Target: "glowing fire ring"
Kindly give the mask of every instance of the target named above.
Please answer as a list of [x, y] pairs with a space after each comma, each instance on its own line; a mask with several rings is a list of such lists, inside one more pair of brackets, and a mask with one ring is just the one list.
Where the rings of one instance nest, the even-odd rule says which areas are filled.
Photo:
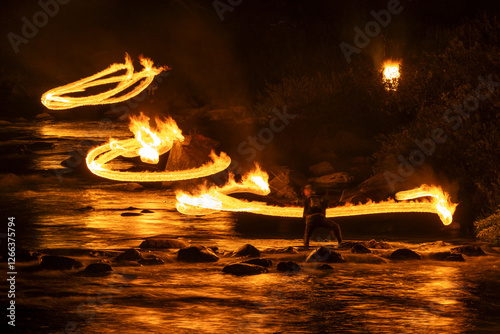
[[[60, 87], [52, 89], [43, 94], [41, 100], [42, 104], [48, 108], [53, 110], [68, 109], [88, 105], [112, 104], [124, 101], [137, 95], [150, 85], [156, 75], [165, 70], [169, 70], [167, 66], [156, 68], [153, 65], [153, 61], [147, 58], [139, 57], [141, 65], [144, 67], [142, 71], [135, 73], [131, 58], [126, 54], [125, 59], [125, 63], [121, 64], [117, 63], [111, 65], [106, 69], [93, 75]], [[68, 94], [79, 92], [84, 92], [87, 88], [115, 83], [118, 83], [116, 87], [104, 92], [95, 95], [79, 97], [70, 97]], [[127, 70], [124, 75], [103, 78], [122, 70]], [[120, 96], [116, 96], [138, 83], [140, 83], [127, 93]], [[139, 82], [141, 79], [145, 80]]]
[[86, 158], [86, 162], [89, 169], [92, 173], [101, 177], [117, 181], [138, 182], [151, 182], [174, 181], [193, 179], [212, 175], [224, 170], [230, 165], [231, 161], [230, 157], [222, 151], [218, 157], [212, 150], [210, 156], [212, 161], [200, 167], [191, 169], [174, 171], [156, 172], [131, 172], [112, 170], [107, 167], [106, 163], [121, 155], [127, 157], [134, 157], [140, 155], [134, 153], [143, 146], [135, 139], [127, 139], [129, 140], [115, 141], [95, 148], [89, 152]]

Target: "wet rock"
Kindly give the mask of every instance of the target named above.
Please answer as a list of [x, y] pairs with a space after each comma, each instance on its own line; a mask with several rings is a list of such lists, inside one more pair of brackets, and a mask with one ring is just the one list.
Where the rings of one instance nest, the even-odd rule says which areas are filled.
[[39, 260], [39, 258], [41, 255], [41, 254], [35, 251], [29, 251], [25, 252], [17, 252], [15, 258], [16, 262], [29, 262]]
[[151, 257], [143, 258], [140, 260], [138, 262], [143, 265], [160, 265], [165, 264], [165, 261], [162, 259], [155, 256], [149, 256]]
[[86, 212], [95, 211], [95, 209], [91, 206], [87, 206], [85, 207], [84, 207], [76, 209], [76, 211], [82, 212]]
[[482, 248], [478, 246], [469, 245], [465, 245], [463, 246], [455, 247], [451, 249], [451, 252], [454, 253], [458, 254], [462, 254], [473, 257], [476, 256], [484, 256], [486, 255]]
[[298, 254], [299, 252], [297, 248], [290, 246], [288, 247], [282, 248], [278, 248], [270, 249], [266, 250], [266, 253], [277, 254]]
[[109, 256], [109, 253], [104, 251], [91, 251], [90, 250], [89, 255], [92, 257]]
[[137, 183], [128, 183], [125, 185], [123, 185], [123, 190], [130, 191], [134, 191], [143, 190], [144, 188], [141, 184]]
[[142, 259], [142, 254], [136, 249], [132, 248], [127, 250], [126, 251], [115, 258], [115, 261], [137, 261]]
[[315, 176], [320, 176], [333, 173], [335, 171], [334, 168], [329, 162], [324, 161], [317, 164], [313, 165], [309, 167], [309, 171]]
[[338, 253], [329, 248], [323, 246], [318, 248], [310, 253], [309, 254], [306, 259], [306, 262], [310, 263], [311, 262], [334, 263], [345, 262], [345, 261], [341, 254]]
[[81, 262], [71, 258], [59, 256], [54, 256], [46, 255], [41, 258], [40, 265], [42, 269], [53, 270], [68, 270], [75, 269], [83, 267], [83, 265]]
[[356, 245], [360, 244], [364, 244], [362, 242], [352, 241], [342, 241], [338, 246], [339, 249], [349, 249]]
[[277, 270], [280, 272], [301, 272], [301, 268], [298, 264], [291, 261], [286, 261], [288, 262], [279, 262], [277, 265]]
[[113, 270], [109, 264], [103, 263], [92, 263], [87, 266], [84, 271], [87, 273], [94, 274], [106, 274], [112, 271], [114, 271]]
[[238, 263], [234, 264], [227, 265], [221, 270], [225, 273], [240, 276], [255, 275], [265, 273], [269, 272], [267, 271], [269, 270], [259, 265], [255, 265], [246, 263]]
[[432, 260], [443, 261], [454, 261], [461, 262], [465, 261], [461, 253], [452, 253], [448, 251], [443, 252], [430, 253], [428, 257]]
[[371, 253], [371, 250], [364, 246], [365, 245], [359, 244], [354, 244], [351, 249], [351, 253], [362, 254]]
[[147, 209], [145, 209], [140, 212], [142, 213], [153, 213], [155, 212]]
[[140, 216], [143, 214], [139, 213], [129, 212], [125, 212], [120, 214], [122, 215], [121, 216]]
[[390, 255], [390, 259], [393, 260], [421, 260], [421, 256], [415, 252], [409, 249], [397, 249]]
[[133, 207], [131, 206], [125, 209], [122, 210], [124, 211], [130, 211], [139, 210], [139, 208]]
[[373, 239], [364, 244], [366, 245], [365, 246], [369, 248], [380, 249], [390, 249], [391, 247], [390, 245], [385, 242], [381, 241], [378, 241], [374, 239]]
[[140, 244], [140, 248], [147, 249], [177, 249], [189, 247], [188, 243], [181, 240], [175, 239], [155, 237], [151, 237], [153, 238], [148, 238]]
[[267, 259], [262, 259], [258, 258], [260, 259], [254, 259], [243, 261], [243, 263], [251, 264], [261, 266], [266, 268], [271, 266], [272, 265], [272, 261]]
[[49, 113], [40, 113], [35, 116], [36, 120], [40, 120], [40, 121], [44, 120], [48, 120], [53, 119], [53, 115], [52, 117]]
[[322, 264], [318, 269], [323, 270], [333, 270], [333, 266], [332, 268], [330, 265], [326, 264]]
[[240, 257], [260, 257], [260, 252], [257, 248], [250, 244], [246, 244], [242, 246], [235, 251], [234, 250], [233, 256]]
[[217, 255], [211, 250], [205, 247], [199, 246], [201, 247], [196, 247], [191, 247], [183, 248], [178, 251], [177, 260], [183, 262], [197, 263], [198, 262], [215, 262], [219, 259]]

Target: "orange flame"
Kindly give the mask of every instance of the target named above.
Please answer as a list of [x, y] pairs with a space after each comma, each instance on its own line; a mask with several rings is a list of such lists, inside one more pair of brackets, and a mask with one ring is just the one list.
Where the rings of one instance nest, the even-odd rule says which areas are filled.
[[[68, 109], [88, 105], [112, 104], [124, 101], [137, 95], [150, 85], [156, 75], [165, 70], [170, 70], [167, 66], [157, 68], [153, 66], [153, 61], [147, 58], [139, 57], [141, 65], [144, 67], [142, 71], [134, 73], [134, 68], [130, 57], [127, 53], [125, 56], [125, 63], [121, 64], [117, 63], [112, 64], [106, 69], [93, 75], [60, 87], [52, 89], [43, 94], [41, 100], [42, 104], [48, 108], [53, 110]], [[84, 92], [87, 88], [109, 84], [118, 83], [116, 87], [104, 92], [94, 95], [79, 97], [73, 97], [67, 95], [78, 92]], [[127, 72], [123, 75], [108, 76], [122, 70]], [[118, 95], [133, 86], [139, 82], [134, 88], [125, 94]]]
[[219, 172], [227, 168], [231, 164], [231, 159], [223, 152], [218, 156], [212, 151], [209, 158], [213, 161], [199, 167], [186, 170], [158, 172], [125, 172], [111, 169], [106, 166], [107, 163], [119, 156], [132, 157], [140, 156], [142, 161], [149, 163], [157, 163], [160, 155], [169, 151], [172, 147], [175, 141], [183, 141], [184, 137], [181, 131], [173, 119], [167, 118], [166, 120], [156, 119], [156, 129], [151, 129], [149, 122], [149, 118], [141, 113], [138, 117], [131, 117], [130, 130], [134, 132], [135, 138], [117, 141], [113, 140], [90, 151], [86, 158], [86, 163], [90, 171], [96, 175], [106, 178], [118, 181], [137, 182], [155, 182], [184, 180], [198, 178], [208, 176]]
[[387, 90], [396, 90], [397, 87], [399, 82], [400, 73], [399, 69], [401, 62], [400, 60], [387, 60], [382, 64], [383, 70], [383, 81], [385, 85]]
[[131, 116], [129, 129], [135, 135], [135, 139], [141, 144], [141, 148], [138, 150], [138, 154], [143, 162], [155, 164], [159, 162], [159, 156], [171, 149], [175, 140], [184, 141], [184, 136], [173, 119], [169, 117], [164, 121], [158, 118], [155, 119], [156, 125], [156, 129], [153, 131], [150, 126], [149, 121], [150, 119], [141, 112], [139, 116]]
[[[262, 195], [270, 194], [267, 182], [267, 177], [254, 180], [256, 170], [243, 177], [241, 183], [236, 183], [232, 178], [225, 186], [198, 189], [198, 194], [194, 195], [180, 191], [176, 193], [178, 211], [185, 214], [196, 215], [202, 215], [211, 213], [215, 211], [248, 212], [265, 215], [284, 217], [292, 217], [299, 218], [303, 216], [303, 207], [285, 207], [271, 206], [261, 202], [240, 200], [227, 195], [238, 192], [247, 192]], [[370, 202], [363, 204], [349, 204], [339, 207], [327, 208], [326, 213], [327, 218], [390, 213], [413, 212], [426, 212], [438, 214], [444, 225], [449, 225], [452, 221], [453, 214], [457, 205], [451, 202], [448, 194], [439, 187], [423, 185], [418, 188], [397, 193], [396, 198], [405, 202], [390, 200], [378, 203]], [[406, 202], [406, 200], [415, 199], [422, 197], [431, 197], [431, 200], [412, 201]]]

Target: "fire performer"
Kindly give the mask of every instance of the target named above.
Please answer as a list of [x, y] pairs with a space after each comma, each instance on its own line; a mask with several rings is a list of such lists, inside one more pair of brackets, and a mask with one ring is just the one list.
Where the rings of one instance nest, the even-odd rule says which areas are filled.
[[316, 228], [322, 227], [329, 228], [332, 237], [336, 238], [339, 244], [342, 242], [340, 226], [332, 220], [326, 219], [326, 209], [328, 204], [325, 198], [320, 196], [313, 191], [311, 185], [306, 185], [303, 189], [303, 194], [305, 198], [305, 202], [303, 216], [305, 222], [304, 243], [305, 248], [309, 249], [309, 240], [311, 235]]

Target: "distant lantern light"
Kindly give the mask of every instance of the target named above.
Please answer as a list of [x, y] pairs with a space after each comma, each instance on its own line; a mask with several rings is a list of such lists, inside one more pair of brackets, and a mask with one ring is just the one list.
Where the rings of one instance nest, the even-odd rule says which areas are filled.
[[400, 64], [401, 62], [397, 60], [386, 60], [383, 64], [382, 66], [383, 70], [382, 69], [383, 75], [383, 82], [385, 86], [386, 90], [396, 90], [399, 83], [400, 74], [399, 67], [400, 69]]

